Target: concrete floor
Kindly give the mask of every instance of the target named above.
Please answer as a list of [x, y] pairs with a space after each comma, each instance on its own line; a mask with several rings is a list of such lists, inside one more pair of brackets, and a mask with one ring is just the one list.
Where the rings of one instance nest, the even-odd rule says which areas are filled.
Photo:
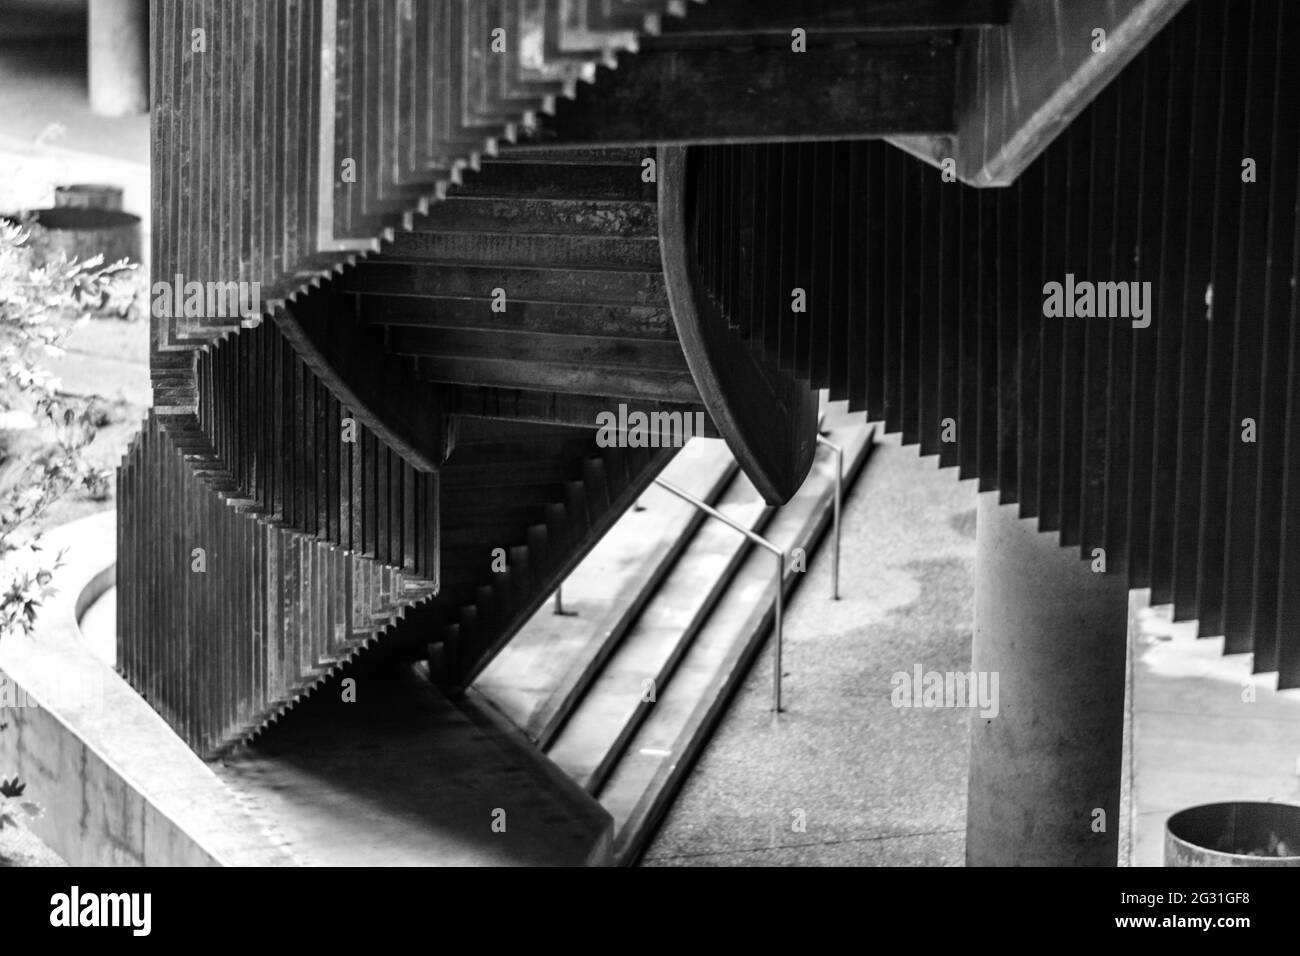
[[774, 722], [771, 712], [771, 647], [763, 652], [642, 861], [644, 865], [959, 865], [963, 861], [968, 740], [967, 711], [892, 707], [891, 676], [921, 663], [924, 671], [969, 669], [976, 496], [973, 482], [958, 482], [954, 474], [885, 438], [845, 504], [840, 602], [829, 601], [830, 550], [821, 547], [790, 607], [786, 623], [784, 668], [786, 712]]
[[300, 865], [365, 866], [577, 866], [593, 861], [608, 862], [613, 823], [594, 800], [547, 768], [518, 736], [485, 719], [472, 719], [413, 674], [390, 668], [374, 672], [354, 668], [355, 702], [342, 703], [341, 677], [332, 677], [250, 746], [211, 767], [274, 841]]
[[1147, 592], [1134, 592], [1130, 653], [1135, 676], [1130, 699], [1133, 729], [1133, 866], [1162, 866], [1164, 826], [1171, 813], [1193, 805], [1226, 801], [1276, 801], [1300, 805], [1300, 689], [1276, 692], [1276, 674], [1251, 675], [1251, 654], [1223, 655], [1223, 638], [1197, 639], [1195, 622], [1172, 623], [1171, 607], [1146, 607]]
[[[642, 865], [959, 865], [963, 864], [969, 711], [891, 707], [889, 677], [898, 670], [961, 670], [969, 667], [976, 494], [972, 483], [886, 438], [850, 497], [844, 512], [843, 601], [828, 602], [829, 548], [818, 551], [787, 617], [785, 664], [788, 712], [774, 722], [770, 711], [771, 647], [765, 648], [642, 861]], [[1300, 690], [1276, 692], [1276, 675], [1251, 676], [1249, 655], [1222, 656], [1223, 639], [1196, 639], [1196, 623], [1172, 624], [1169, 607], [1149, 608], [1147, 591], [1131, 593], [1131, 618], [1121, 865], [1162, 866], [1164, 823], [1176, 809], [1228, 799], [1300, 803]], [[799, 810], [807, 825], [804, 833], [794, 830]]]

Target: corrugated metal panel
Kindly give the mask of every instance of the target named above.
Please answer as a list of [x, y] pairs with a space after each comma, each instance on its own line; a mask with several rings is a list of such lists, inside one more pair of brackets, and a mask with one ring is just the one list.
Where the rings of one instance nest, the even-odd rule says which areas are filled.
[[[1192, 3], [1010, 189], [974, 191], [880, 143], [695, 148], [688, 155], [699, 273], [741, 340], [817, 388], [827, 388], [987, 489], [994, 488], [1087, 559], [1104, 550], [1108, 569], [1174, 606], [1179, 619], [1199, 618], [1202, 634], [1225, 634], [1228, 652], [1254, 651], [1257, 671], [1279, 670], [1281, 687], [1300, 686], [1300, 600], [1294, 597], [1300, 558], [1300, 337], [1295, 332], [1300, 108], [1288, 94], [1300, 80], [1288, 51], [1300, 38], [1300, 9], [1281, 0]], [[1152, 283], [1151, 326], [1136, 329], [1128, 317], [1047, 317], [1045, 283]], [[731, 189], [736, 170], [767, 170], [752, 189]], [[738, 296], [728, 275], [751, 276], [757, 292]], [[808, 292], [807, 313], [790, 308], [795, 287]], [[1243, 181], [1246, 159], [1256, 163], [1257, 182]]]

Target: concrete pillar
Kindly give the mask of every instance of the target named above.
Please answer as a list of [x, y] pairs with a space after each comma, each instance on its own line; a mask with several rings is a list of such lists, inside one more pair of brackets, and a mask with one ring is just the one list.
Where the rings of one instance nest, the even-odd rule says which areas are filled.
[[91, 107], [95, 113], [107, 116], [124, 116], [146, 113], [149, 108], [149, 61], [148, 0], [89, 0], [88, 43], [88, 82]]
[[1124, 574], [1094, 572], [1076, 548], [1061, 548], [1055, 535], [1037, 533], [1033, 522], [1018, 519], [1016, 506], [998, 506], [995, 492], [979, 495], [972, 670], [998, 674], [998, 714], [987, 719], [973, 713], [967, 825], [967, 864], [977, 866], [1112, 866], [1117, 864], [1120, 801], [1128, 594]]

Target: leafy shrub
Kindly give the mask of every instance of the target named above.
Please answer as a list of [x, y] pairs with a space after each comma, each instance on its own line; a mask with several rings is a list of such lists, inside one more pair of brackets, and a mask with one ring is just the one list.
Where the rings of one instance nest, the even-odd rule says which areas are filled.
[[42, 364], [46, 357], [61, 354], [61, 344], [74, 326], [101, 309], [123, 308], [123, 300], [135, 295], [130, 279], [136, 267], [123, 261], [104, 267], [101, 256], [79, 263], [60, 258], [41, 264], [30, 246], [30, 231], [21, 224], [0, 220], [0, 383], [0, 639], [16, 630], [30, 631], [40, 601], [49, 596], [49, 578], [60, 559], [42, 552], [34, 525], [58, 498], [77, 488], [100, 500], [108, 497], [110, 472], [90, 466], [82, 455], [103, 418], [95, 402], [61, 394], [58, 381]]
[[[90, 466], [82, 454], [103, 421], [103, 412], [94, 401], [63, 394], [55, 377], [43, 366], [43, 360], [61, 353], [61, 344], [76, 325], [103, 311], [126, 312], [138, 292], [132, 280], [136, 267], [124, 261], [105, 266], [100, 256], [78, 263], [61, 257], [42, 263], [30, 243], [30, 228], [0, 218], [0, 391], [0, 640], [16, 632], [29, 633], [42, 601], [51, 596], [51, 575], [62, 559], [41, 549], [39, 523], [54, 501], [77, 489], [97, 499], [108, 498], [110, 472]], [[0, 827], [15, 822], [19, 808], [29, 814], [36, 808], [21, 801], [23, 783], [0, 778]]]
[[39, 805], [21, 799], [26, 786], [16, 778], [9, 780], [0, 779], [0, 831], [7, 825], [17, 825], [20, 816], [35, 818], [40, 816], [42, 811]]

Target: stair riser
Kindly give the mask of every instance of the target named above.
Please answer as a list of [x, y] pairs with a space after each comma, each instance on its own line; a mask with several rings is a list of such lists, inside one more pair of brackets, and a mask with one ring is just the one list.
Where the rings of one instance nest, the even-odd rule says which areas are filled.
[[[691, 619], [682, 631], [679, 639], [652, 678], [658, 693], [668, 687], [675, 670], [688, 651], [699, 630], [728, 589], [738, 570], [754, 548], [747, 540], [740, 539], [728, 555], [727, 562], [701, 601], [693, 610]], [[589, 776], [578, 780], [592, 795], [598, 795], [633, 737], [654, 708], [655, 703], [642, 701], [631, 713], [602, 760], [593, 768]], [[773, 517], [775, 509], [763, 509], [750, 529], [761, 535], [765, 526]]]
[[559, 269], [603, 269], [652, 271], [661, 267], [658, 238], [570, 236], [526, 236], [506, 234], [498, 231], [481, 233], [403, 233], [383, 253], [396, 259], [415, 259], [450, 264]]
[[668, 299], [662, 276], [654, 272], [600, 270], [551, 272], [542, 269], [454, 266], [370, 259], [345, 277], [341, 290], [348, 292], [463, 298], [481, 302], [484, 309], [490, 311], [497, 301], [508, 316], [511, 302], [535, 302], [561, 304], [668, 308]]
[[520, 302], [511, 303], [506, 313], [495, 312], [472, 300], [441, 297], [409, 297], [368, 294], [361, 297], [360, 308], [367, 322], [378, 326], [423, 329], [477, 329], [504, 336], [520, 333], [576, 335], [610, 339], [648, 339], [676, 343], [676, 334], [670, 311], [665, 308], [585, 305], [560, 305]]

